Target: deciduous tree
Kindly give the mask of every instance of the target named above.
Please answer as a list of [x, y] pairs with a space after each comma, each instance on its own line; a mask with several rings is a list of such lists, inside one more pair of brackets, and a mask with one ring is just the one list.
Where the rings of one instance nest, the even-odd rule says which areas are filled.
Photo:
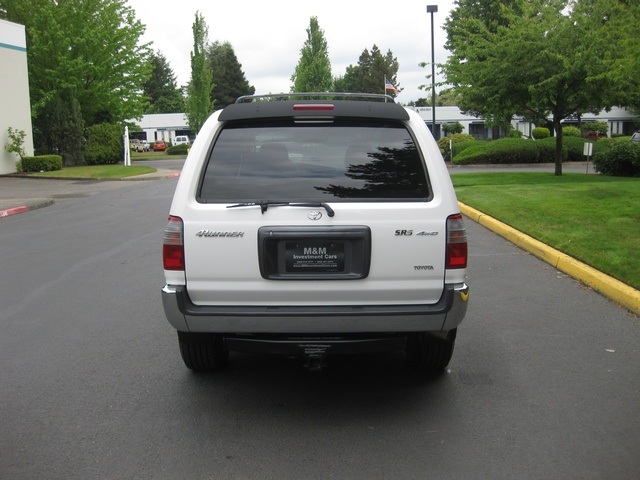
[[[613, 106], [622, 98], [618, 89], [611, 86], [612, 68], [620, 75], [628, 71], [612, 64], [627, 62], [610, 42], [612, 38], [620, 38], [620, 34], [612, 31], [613, 18], [620, 27], [628, 28], [630, 22], [621, 20], [619, 16], [630, 10], [623, 0], [515, 0], [500, 7], [492, 2], [486, 2], [493, 7], [480, 16], [474, 10], [480, 2], [459, 0], [446, 26], [449, 36], [447, 47], [452, 53], [443, 68], [448, 83], [452, 84], [460, 95], [462, 108], [496, 123], [508, 121], [515, 113], [540, 122], [551, 116], [556, 138], [556, 175], [562, 175], [562, 119]], [[625, 34], [633, 36], [633, 32], [627, 29]]]
[[36, 117], [56, 97], [77, 101], [86, 126], [105, 121], [119, 122], [139, 116], [143, 110], [142, 84], [149, 72], [148, 64], [143, 60], [149, 51], [147, 45], [140, 44], [140, 38], [145, 29], [125, 0], [68, 0], [64, 1], [36, 0], [0, 0], [0, 11], [5, 19], [26, 25], [28, 62], [32, 108]]

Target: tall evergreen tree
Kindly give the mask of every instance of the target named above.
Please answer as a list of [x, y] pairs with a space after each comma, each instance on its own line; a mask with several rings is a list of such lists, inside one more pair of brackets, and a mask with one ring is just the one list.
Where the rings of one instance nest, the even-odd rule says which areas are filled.
[[85, 126], [79, 103], [73, 95], [67, 97], [68, 93], [55, 95], [41, 110], [33, 123], [34, 137], [34, 146], [36, 154], [55, 153], [61, 155], [65, 165], [79, 165], [85, 163], [84, 154], [84, 130]]
[[389, 49], [384, 56], [375, 43], [370, 52], [366, 47], [360, 56], [356, 66], [350, 65], [347, 69], [345, 75], [336, 80], [338, 86], [337, 90], [348, 92], [363, 93], [373, 93], [378, 94], [385, 93], [385, 78], [397, 88], [399, 87], [397, 80], [397, 72], [400, 64]]
[[302, 47], [300, 59], [290, 80], [293, 81], [292, 92], [326, 92], [331, 91], [333, 84], [330, 59], [329, 61], [327, 42], [324, 37], [324, 32], [320, 28], [317, 17], [311, 17], [309, 26], [307, 30], [307, 39]]
[[206, 64], [206, 48], [208, 40], [208, 27], [201, 13], [196, 11], [194, 23], [192, 27], [194, 42], [194, 47], [191, 53], [191, 80], [187, 88], [188, 95], [185, 109], [191, 131], [197, 134], [213, 109], [211, 104], [210, 95], [212, 87], [212, 75], [211, 71]]
[[162, 53], [158, 52], [150, 54], [151, 73], [149, 77], [143, 84], [143, 91], [149, 102], [144, 112], [152, 114], [159, 113], [168, 113], [183, 112], [185, 104], [181, 91], [176, 84], [176, 77], [168, 62]]
[[215, 104], [216, 108], [223, 108], [228, 105], [235, 102], [238, 97], [245, 95], [251, 95], [255, 93], [255, 88], [249, 84], [234, 51], [232, 45], [228, 42], [215, 42], [207, 48], [207, 63], [212, 72], [212, 77], [215, 87], [211, 92], [211, 104]]

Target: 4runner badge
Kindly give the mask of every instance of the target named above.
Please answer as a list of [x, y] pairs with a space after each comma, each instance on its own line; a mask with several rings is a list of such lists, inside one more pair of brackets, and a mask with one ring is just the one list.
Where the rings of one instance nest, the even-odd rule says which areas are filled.
[[201, 230], [194, 234], [198, 237], [220, 237], [241, 238], [245, 235], [243, 231], [219, 231]]
[[311, 220], [319, 220], [322, 216], [322, 212], [321, 212], [317, 210], [313, 210], [308, 213], [308, 218]]

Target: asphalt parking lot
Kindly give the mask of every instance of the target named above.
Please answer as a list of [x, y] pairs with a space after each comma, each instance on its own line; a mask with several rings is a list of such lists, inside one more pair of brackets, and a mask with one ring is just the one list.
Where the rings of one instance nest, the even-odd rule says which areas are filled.
[[216, 375], [193, 375], [181, 361], [175, 332], [164, 317], [159, 294], [163, 283], [161, 255], [162, 235], [176, 179], [112, 183], [105, 191], [87, 190], [82, 197], [61, 196], [50, 206], [0, 220], [1, 268], [4, 280], [0, 295], [0, 427], [0, 478], [77, 479], [161, 478], [240, 479], [356, 478], [537, 479], [544, 478], [637, 480], [640, 476], [639, 318], [476, 223], [468, 221], [470, 306], [459, 333], [453, 358], [445, 374], [435, 379], [416, 378], [407, 368], [403, 353], [332, 358], [323, 372], [307, 372], [300, 363], [280, 356], [232, 354], [229, 369]]

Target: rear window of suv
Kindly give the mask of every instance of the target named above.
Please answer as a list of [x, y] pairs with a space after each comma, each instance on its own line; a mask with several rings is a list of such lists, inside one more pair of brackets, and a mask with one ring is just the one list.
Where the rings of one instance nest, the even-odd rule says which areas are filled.
[[200, 185], [198, 200], [203, 203], [218, 203], [276, 201], [428, 201], [431, 197], [428, 179], [419, 151], [410, 133], [402, 123], [347, 121], [333, 120], [327, 123], [309, 122], [261, 122], [228, 124], [221, 130], [211, 150]]

